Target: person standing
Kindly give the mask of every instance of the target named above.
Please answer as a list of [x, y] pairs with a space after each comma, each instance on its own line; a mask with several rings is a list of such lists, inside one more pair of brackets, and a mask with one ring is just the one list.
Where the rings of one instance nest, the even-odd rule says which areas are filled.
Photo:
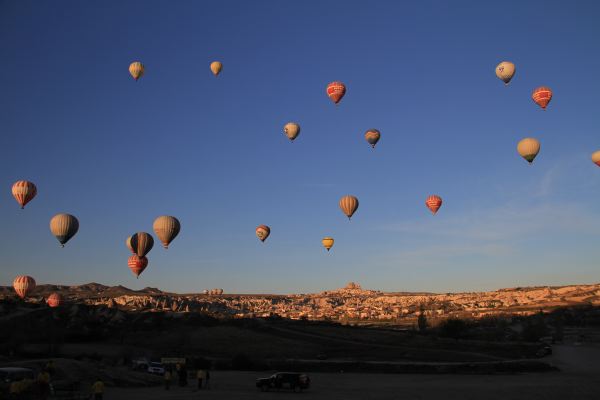
[[47, 370], [43, 370], [38, 374], [37, 379], [37, 383], [39, 390], [40, 397], [42, 400], [46, 400], [50, 393], [50, 375]]
[[164, 378], [165, 390], [170, 390], [171, 380], [172, 379], [171, 370], [169, 369], [167, 369], [164, 374]]
[[205, 386], [208, 389], [210, 389], [209, 380], [210, 382], [210, 370], [207, 369], [206, 372], [205, 381], [206, 379]]
[[198, 390], [200, 390], [202, 389], [202, 385], [205, 375], [205, 373], [203, 369], [198, 369], [197, 372], [197, 380]]
[[104, 384], [101, 379], [97, 379], [95, 383], [92, 386], [92, 391], [94, 396], [94, 400], [103, 400], [104, 386]]

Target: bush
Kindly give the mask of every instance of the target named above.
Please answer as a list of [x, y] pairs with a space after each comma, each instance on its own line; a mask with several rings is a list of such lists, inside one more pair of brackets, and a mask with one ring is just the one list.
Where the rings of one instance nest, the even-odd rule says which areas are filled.
[[467, 323], [463, 320], [459, 319], [448, 319], [440, 324], [439, 330], [439, 336], [457, 339], [464, 337], [468, 331], [468, 327]]

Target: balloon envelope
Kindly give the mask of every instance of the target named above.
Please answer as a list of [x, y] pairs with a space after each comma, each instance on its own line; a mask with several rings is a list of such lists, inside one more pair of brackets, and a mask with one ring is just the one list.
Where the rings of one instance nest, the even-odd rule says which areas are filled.
[[139, 257], [138, 255], [134, 254], [128, 258], [128, 266], [134, 275], [137, 277], [144, 271], [148, 264], [148, 259], [145, 257]]
[[126, 243], [127, 248], [134, 254], [135, 254], [135, 250], [133, 248], [131, 244], [131, 236], [128, 236], [125, 243]]
[[50, 222], [50, 228], [51, 232], [57, 239], [60, 243], [62, 248], [78, 231], [79, 225], [77, 218], [72, 215], [64, 213], [55, 215]]
[[352, 216], [356, 211], [359, 205], [359, 201], [358, 201], [357, 197], [351, 195], [347, 195], [343, 197], [342, 197], [339, 202], [339, 206], [342, 211], [348, 218], [350, 220]]
[[265, 225], [259, 225], [256, 229], [256, 236], [263, 242], [267, 239], [270, 234], [270, 227], [269, 227]]
[[222, 68], [222, 63], [218, 61], [215, 61], [210, 64], [210, 68], [213, 74], [216, 76], [221, 72]]
[[553, 94], [552, 90], [548, 87], [539, 87], [533, 90], [532, 97], [533, 101], [538, 104], [544, 111], [552, 98]]
[[136, 81], [141, 77], [144, 75], [145, 69], [142, 63], [137, 61], [136, 62], [132, 62], [129, 67], [129, 71], [131, 75]]
[[331, 237], [326, 237], [322, 239], [322, 244], [327, 250], [328, 251], [331, 249], [334, 243], [334, 239]]
[[594, 152], [591, 157], [593, 162], [597, 165], [600, 166], [600, 150], [597, 150], [599, 151]]
[[62, 296], [58, 293], [54, 292], [46, 299], [46, 304], [47, 302], [48, 306], [53, 308], [57, 307], [61, 304], [62, 300]]
[[346, 88], [344, 84], [342, 82], [334, 81], [336, 82], [331, 82], [327, 87], [326, 92], [330, 99], [336, 104], [338, 104], [344, 96], [346, 92]]
[[145, 232], [138, 232], [131, 236], [131, 240], [130, 242], [135, 254], [140, 257], [144, 257], [153, 247], [154, 241], [153, 237], [149, 234]]
[[519, 141], [517, 148], [518, 153], [526, 160], [531, 164], [538, 154], [540, 150], [540, 143], [537, 139], [531, 138], [526, 138]]
[[12, 187], [12, 194], [21, 207], [21, 209], [37, 195], [37, 189], [34, 183], [29, 181], [21, 180], [14, 183]]
[[515, 66], [512, 62], [504, 61], [498, 64], [495, 71], [498, 78], [500, 79], [507, 85], [513, 77], [515, 73]]
[[300, 125], [294, 122], [288, 122], [284, 127], [284, 133], [288, 138], [289, 140], [293, 142], [299, 134], [300, 132]]
[[367, 142], [371, 145], [372, 148], [375, 148], [375, 146], [380, 139], [380, 131], [376, 129], [369, 129], [365, 134], [365, 138]]
[[434, 215], [435, 215], [442, 205], [442, 201], [443, 202], [441, 197], [437, 195], [432, 195], [427, 198], [425, 203], [426, 205]]
[[36, 285], [34, 278], [25, 275], [23, 276], [18, 276], [14, 279], [13, 283], [13, 287], [16, 293], [20, 298], [24, 299], [35, 289]]
[[168, 249], [169, 245], [180, 232], [180, 223], [178, 219], [172, 216], [160, 216], [154, 221], [153, 225], [153, 229], [165, 249]]

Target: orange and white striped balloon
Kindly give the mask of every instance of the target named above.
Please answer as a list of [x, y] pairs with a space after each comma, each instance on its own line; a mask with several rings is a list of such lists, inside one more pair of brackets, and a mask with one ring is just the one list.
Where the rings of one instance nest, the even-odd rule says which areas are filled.
[[128, 258], [128, 266], [134, 275], [135, 275], [138, 279], [140, 274], [144, 271], [148, 264], [148, 260], [145, 256], [139, 257], [140, 256], [134, 254]]
[[539, 87], [533, 90], [532, 97], [533, 101], [537, 104], [545, 111], [547, 106], [552, 98], [553, 94], [552, 90], [548, 87]]
[[326, 92], [330, 99], [336, 104], [338, 104], [344, 96], [346, 92], [346, 88], [344, 84], [342, 82], [334, 81], [336, 82], [331, 82], [327, 87]]
[[142, 63], [138, 61], [134, 62], [132, 62], [129, 67], [129, 71], [131, 75], [136, 81], [144, 75], [145, 69]]
[[57, 307], [61, 304], [62, 300], [62, 296], [58, 293], [54, 292], [46, 299], [46, 304], [47, 302], [48, 306], [53, 308]]
[[263, 242], [267, 239], [270, 234], [271, 231], [269, 226], [264, 225], [260, 225], [256, 228], [255, 232], [257, 237]]
[[357, 197], [351, 195], [347, 195], [342, 197], [339, 202], [339, 206], [342, 211], [348, 218], [350, 220], [352, 216], [356, 211], [359, 205], [359, 201], [358, 201]]
[[21, 180], [14, 183], [12, 187], [12, 194], [21, 207], [21, 209], [37, 195], [37, 189], [34, 183], [29, 181]]
[[149, 234], [145, 232], [138, 232], [131, 236], [130, 244], [134, 251], [137, 256], [142, 257], [146, 256], [149, 251], [153, 248], [154, 241], [153, 237]]
[[34, 290], [36, 286], [36, 282], [32, 277], [28, 276], [17, 276], [13, 282], [13, 287], [16, 293], [19, 297], [23, 299], [27, 297]]
[[599, 150], [595, 152], [594, 152], [591, 157], [592, 161], [598, 166], [600, 166], [600, 150]]
[[425, 203], [427, 207], [431, 212], [435, 215], [442, 205], [443, 202], [441, 197], [437, 195], [431, 195], [426, 199]]

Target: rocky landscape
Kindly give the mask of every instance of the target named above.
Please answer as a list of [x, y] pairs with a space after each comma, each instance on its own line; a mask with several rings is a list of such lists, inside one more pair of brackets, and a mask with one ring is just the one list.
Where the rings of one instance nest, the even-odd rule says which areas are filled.
[[[111, 287], [95, 283], [75, 286], [40, 285], [27, 302], [40, 303], [52, 292], [61, 293], [66, 304], [102, 305], [127, 311], [149, 311], [198, 312], [212, 315], [244, 318], [277, 316], [292, 319], [387, 322], [414, 321], [422, 312], [430, 319], [443, 318], [478, 318], [497, 315], [531, 315], [543, 310], [551, 310], [561, 307], [584, 305], [600, 305], [600, 284], [562, 286], [558, 287], [535, 287], [511, 288], [488, 292], [456, 293], [439, 294], [429, 293], [391, 293], [364, 289], [358, 284], [351, 282], [341, 289], [311, 294], [267, 295], [224, 294], [222, 289], [207, 291], [201, 294], [183, 294], [167, 293], [155, 288], [147, 288], [137, 291], [120, 286]], [[14, 291], [9, 287], [0, 287], [0, 299], [15, 298]]]

